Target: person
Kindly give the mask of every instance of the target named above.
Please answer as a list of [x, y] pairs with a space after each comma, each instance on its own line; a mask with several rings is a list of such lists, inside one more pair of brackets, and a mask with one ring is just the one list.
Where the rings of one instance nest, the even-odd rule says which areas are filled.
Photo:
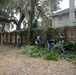
[[53, 45], [54, 47], [55, 42], [54, 44], [55, 40], [56, 39], [50, 39], [52, 40], [48, 40], [47, 43], [48, 47], [48, 51], [51, 51], [52, 47]]
[[40, 38], [40, 36], [37, 36], [37, 38], [35, 42], [36, 45], [40, 46], [40, 41], [41, 43]]
[[64, 42], [64, 39], [61, 39], [61, 55], [64, 55], [64, 51], [65, 53], [64, 48], [64, 44], [63, 46]]
[[20, 42], [20, 36], [18, 35], [17, 37], [17, 41], [16, 46], [19, 47], [20, 47], [21, 43]]
[[64, 39], [63, 34], [60, 34], [60, 36], [59, 40], [62, 41]]
[[65, 51], [64, 50], [64, 44], [63, 46], [64, 42], [64, 39], [63, 34], [60, 34], [59, 42], [61, 47], [61, 55], [63, 55]]

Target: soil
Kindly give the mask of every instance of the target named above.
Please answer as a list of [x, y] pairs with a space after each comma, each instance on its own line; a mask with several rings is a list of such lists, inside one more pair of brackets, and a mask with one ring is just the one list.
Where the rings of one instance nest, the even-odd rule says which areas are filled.
[[48, 61], [47, 61], [41, 58], [36, 58], [30, 57], [24, 54], [20, 54], [20, 49], [13, 46], [7, 45], [9, 46], [2, 45], [4, 46], [0, 46], [0, 75], [76, 75], [76, 66], [72, 64], [66, 60], [65, 59], [61, 59], [58, 61], [50, 61], [52, 60]]

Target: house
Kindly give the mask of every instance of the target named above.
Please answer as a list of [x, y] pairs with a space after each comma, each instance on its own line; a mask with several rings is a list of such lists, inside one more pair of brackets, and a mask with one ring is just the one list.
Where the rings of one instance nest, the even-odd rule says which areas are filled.
[[[75, 4], [75, 0], [69, 0], [69, 8], [58, 12], [53, 14], [52, 15], [52, 27], [55, 28], [69, 26], [74, 26], [75, 18], [76, 20], [76, 11]], [[65, 4], [64, 3], [64, 5], [65, 5]]]

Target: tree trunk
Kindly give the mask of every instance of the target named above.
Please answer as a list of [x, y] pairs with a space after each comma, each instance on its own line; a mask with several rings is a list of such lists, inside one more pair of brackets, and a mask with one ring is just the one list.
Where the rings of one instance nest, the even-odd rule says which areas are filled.
[[29, 23], [30, 27], [28, 29], [28, 44], [32, 45], [31, 44], [31, 40], [32, 36], [32, 29], [30, 24]]
[[31, 0], [31, 10], [29, 12], [29, 20], [28, 33], [28, 44], [32, 44], [32, 28], [33, 24], [34, 16], [35, 5], [33, 4], [35, 0]]
[[25, 15], [23, 11], [20, 16], [20, 18], [17, 25], [15, 26], [17, 26], [16, 29], [19, 30], [21, 29], [21, 24], [25, 17]]
[[17, 24], [19, 25], [15, 25], [17, 26], [16, 29], [16, 30], [20, 30], [21, 29], [20, 25], [21, 27], [21, 24]]

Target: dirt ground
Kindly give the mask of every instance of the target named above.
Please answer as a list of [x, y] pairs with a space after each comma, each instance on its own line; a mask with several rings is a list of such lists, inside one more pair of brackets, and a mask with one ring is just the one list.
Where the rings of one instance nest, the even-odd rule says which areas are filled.
[[0, 46], [0, 75], [76, 75], [76, 66], [67, 61], [63, 59], [62, 59], [58, 61], [48, 61], [44, 60], [41, 58], [33, 58], [26, 55], [24, 55], [20, 54], [19, 49], [13, 46], [8, 46], [10, 45], [6, 46]]

